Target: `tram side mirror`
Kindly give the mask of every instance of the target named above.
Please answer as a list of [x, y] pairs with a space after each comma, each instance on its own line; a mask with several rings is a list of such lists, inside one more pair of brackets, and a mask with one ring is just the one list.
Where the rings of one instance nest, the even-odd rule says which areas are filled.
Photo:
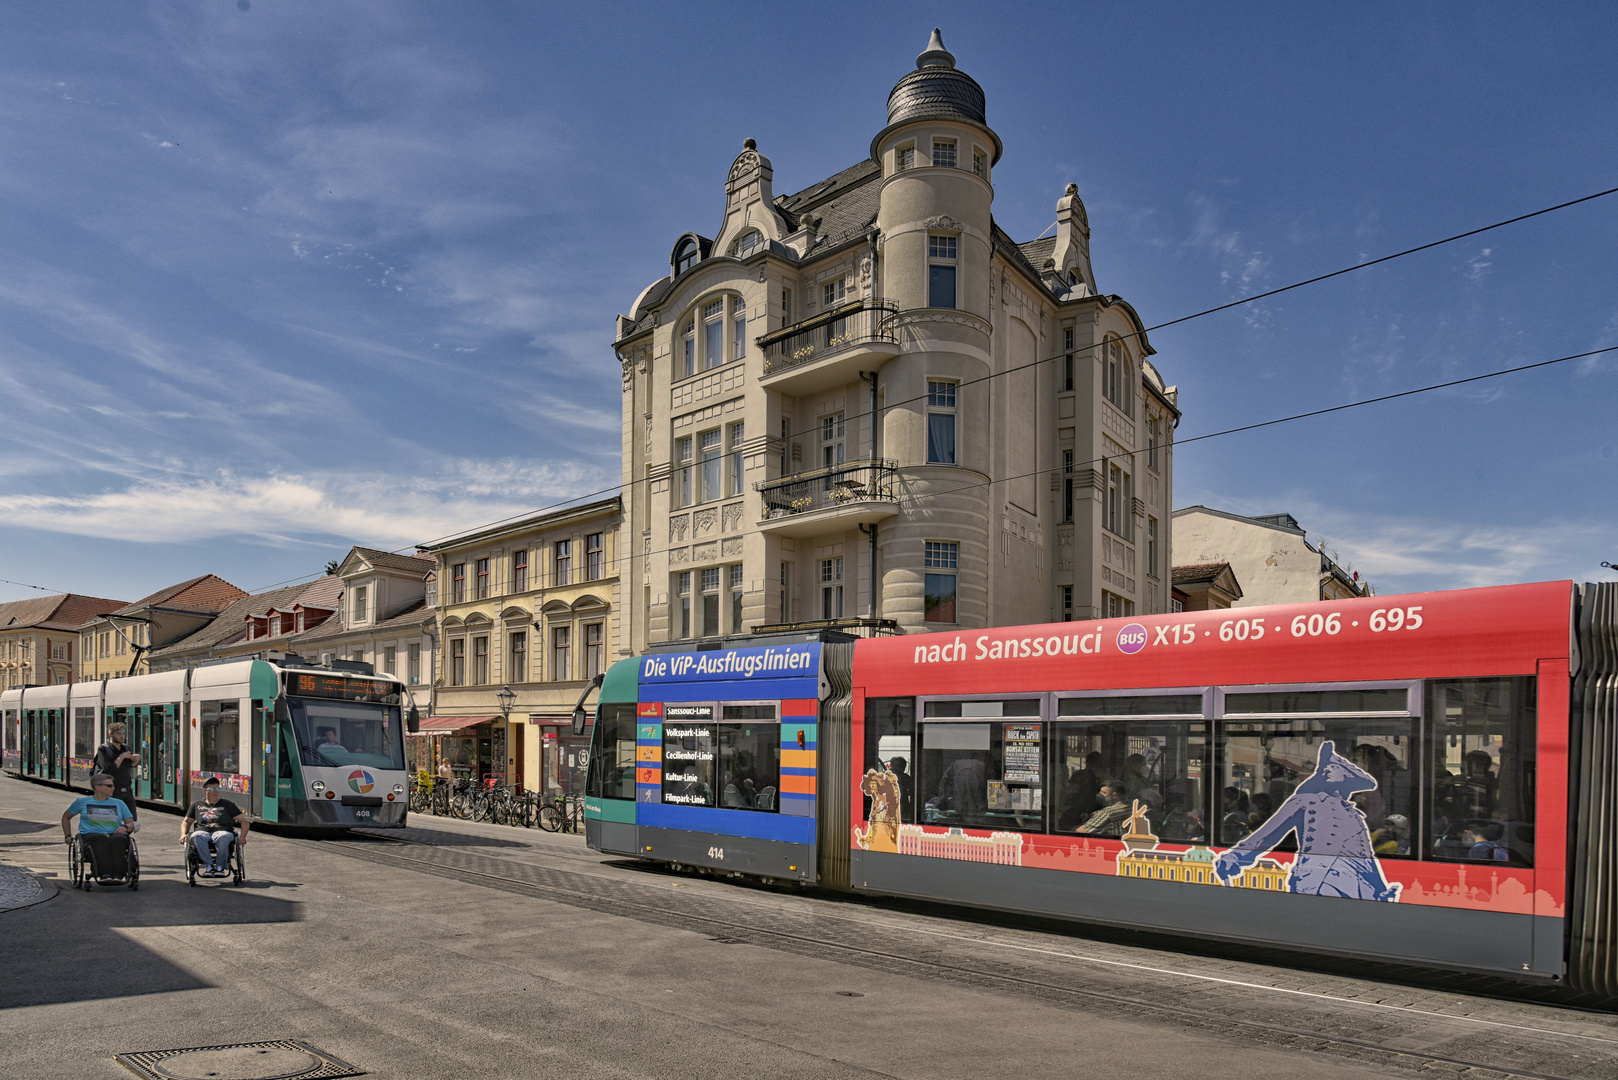
[[573, 712], [572, 717], [572, 734], [575, 736], [581, 736], [585, 733], [587, 724], [587, 712], [583, 706], [577, 706]]
[[418, 708], [412, 705], [407, 714], [406, 721], [408, 732], [414, 734], [420, 731], [420, 714]]

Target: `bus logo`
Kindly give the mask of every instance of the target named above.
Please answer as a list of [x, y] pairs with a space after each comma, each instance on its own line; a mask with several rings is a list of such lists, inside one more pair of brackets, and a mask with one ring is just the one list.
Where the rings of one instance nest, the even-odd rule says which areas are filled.
[[367, 771], [363, 769], [357, 769], [348, 776], [348, 783], [352, 790], [360, 794], [367, 794], [373, 789], [375, 782], [374, 777]]
[[1126, 654], [1134, 654], [1144, 648], [1147, 642], [1148, 632], [1143, 625], [1136, 623], [1130, 623], [1120, 629], [1116, 639], [1119, 650]]

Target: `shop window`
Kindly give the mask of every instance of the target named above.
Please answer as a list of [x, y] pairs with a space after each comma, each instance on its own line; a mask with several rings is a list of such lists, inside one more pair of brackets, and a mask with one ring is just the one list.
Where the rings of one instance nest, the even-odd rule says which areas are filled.
[[[1328, 761], [1349, 778], [1342, 792], [1364, 813], [1379, 858], [1416, 856], [1410, 824], [1417, 820], [1416, 774], [1413, 770], [1417, 721], [1406, 713], [1407, 690], [1392, 688], [1236, 693], [1226, 694], [1224, 716], [1218, 728], [1220, 775], [1214, 830], [1218, 844], [1231, 845], [1248, 839], [1280, 852], [1298, 850], [1292, 823], [1301, 823], [1302, 810], [1278, 814], [1301, 784], [1315, 774], [1327, 742], [1331, 744]], [[1363, 836], [1351, 830], [1328, 834], [1328, 848], [1316, 848], [1318, 854], [1358, 854]], [[1341, 853], [1330, 848], [1333, 839], [1345, 845]], [[1385, 715], [1340, 715], [1371, 712]]]
[[630, 801], [635, 800], [637, 728], [636, 704], [632, 703], [604, 703], [598, 707], [593, 734], [593, 748], [588, 764], [588, 793], [595, 797]]
[[1428, 828], [1430, 858], [1533, 866], [1537, 762], [1536, 681], [1530, 677], [1430, 681], [1426, 686], [1426, 712], [1430, 727], [1433, 794]]
[[1038, 698], [970, 701], [927, 701], [920, 726], [918, 792], [928, 797], [918, 811], [922, 824], [1003, 831], [1044, 832], [1044, 727]]

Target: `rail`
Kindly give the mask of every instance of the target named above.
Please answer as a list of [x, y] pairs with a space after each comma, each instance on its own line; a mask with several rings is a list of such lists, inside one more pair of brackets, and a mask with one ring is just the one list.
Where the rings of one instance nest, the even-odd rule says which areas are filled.
[[897, 501], [894, 484], [897, 468], [896, 461], [862, 461], [842, 464], [796, 474], [773, 481], [763, 481], [754, 485], [762, 496], [764, 517], [770, 519], [817, 511], [864, 501]]
[[765, 375], [776, 374], [863, 345], [877, 342], [897, 344], [897, 332], [892, 321], [899, 311], [897, 301], [873, 297], [837, 305], [815, 316], [757, 339], [757, 343], [764, 351]]

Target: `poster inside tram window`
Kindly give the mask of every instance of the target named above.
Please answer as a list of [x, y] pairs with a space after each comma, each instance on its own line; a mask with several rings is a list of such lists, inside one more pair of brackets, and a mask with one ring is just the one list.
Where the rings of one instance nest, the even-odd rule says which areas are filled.
[[1039, 725], [1027, 725], [1005, 724], [1004, 729], [1003, 756], [1003, 780], [1009, 784], [1041, 785], [1041, 729]]

